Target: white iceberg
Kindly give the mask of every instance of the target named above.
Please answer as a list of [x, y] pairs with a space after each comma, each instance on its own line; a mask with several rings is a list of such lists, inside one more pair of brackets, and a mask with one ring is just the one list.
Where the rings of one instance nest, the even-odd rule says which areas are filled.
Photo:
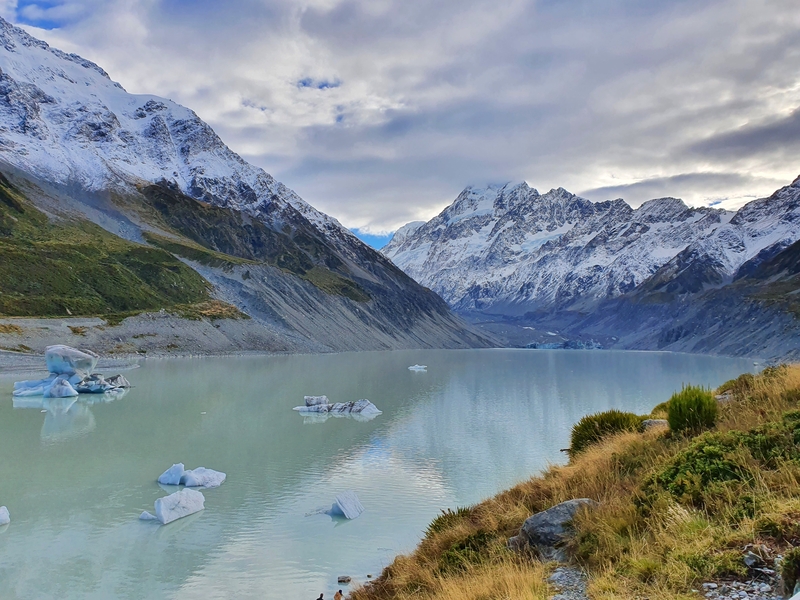
[[198, 467], [194, 469], [185, 471], [180, 481], [183, 484], [188, 487], [197, 487], [212, 488], [219, 487], [225, 481], [226, 477], [225, 473], [202, 467]]
[[0, 506], [0, 526], [6, 525], [10, 523], [10, 517], [9, 512], [6, 506]]
[[[155, 517], [164, 525], [176, 520], [198, 512], [204, 509], [204, 498], [203, 494], [197, 491], [189, 489], [183, 489], [165, 497], [157, 499], [154, 504], [155, 512]], [[140, 517], [149, 518], [143, 513]]]
[[75, 397], [79, 395], [77, 391], [72, 386], [67, 378], [63, 376], [58, 376], [43, 394], [43, 398], [64, 398]]
[[409, 365], [408, 370], [416, 372], [425, 372], [427, 369], [427, 365], [422, 365], [416, 364], [411, 366], [410, 367]]
[[346, 491], [336, 496], [336, 500], [327, 514], [338, 516], [343, 516], [348, 519], [354, 519], [364, 512], [364, 508], [354, 491]]
[[139, 517], [140, 520], [159, 520], [156, 516], [152, 514], [147, 511], [143, 511]]
[[202, 467], [198, 467], [192, 470], [186, 470], [183, 463], [177, 463], [165, 471], [158, 479], [158, 483], [165, 485], [184, 485], [188, 487], [198, 487], [211, 488], [218, 487], [225, 481], [226, 477], [225, 473]]
[[92, 373], [96, 366], [99, 356], [92, 352], [87, 350], [82, 351], [65, 345], [52, 345], [45, 348], [45, 360], [48, 369], [51, 373], [69, 375], [79, 375], [81, 379]]
[[185, 471], [184, 463], [178, 463], [173, 465], [158, 477], [157, 482], [166, 485], [179, 485], [181, 478]]
[[304, 396], [305, 406], [309, 407], [321, 405], [325, 405], [329, 404], [328, 396], [322, 395], [320, 396]]

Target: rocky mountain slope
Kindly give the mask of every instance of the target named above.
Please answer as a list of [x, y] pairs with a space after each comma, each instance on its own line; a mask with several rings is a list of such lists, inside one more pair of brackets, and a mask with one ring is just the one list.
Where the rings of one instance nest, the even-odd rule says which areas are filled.
[[[413, 223], [400, 230], [382, 252], [421, 283], [438, 292], [456, 310], [477, 320], [496, 321], [492, 329], [500, 333], [512, 328], [517, 345], [541, 332], [565, 340], [577, 337], [602, 339], [604, 345], [716, 352], [752, 354], [786, 355], [800, 338], [797, 320], [789, 308], [797, 299], [798, 283], [790, 268], [793, 244], [800, 238], [800, 179], [765, 198], [749, 203], [736, 212], [707, 208], [691, 208], [675, 198], [652, 199], [634, 210], [622, 200], [593, 203], [560, 189], [541, 194], [524, 183], [483, 189], [467, 188], [439, 215], [425, 224]], [[708, 327], [715, 322], [729, 339], [712, 344]], [[751, 302], [749, 321], [744, 324], [736, 310]], [[758, 324], [761, 333], [746, 341], [741, 335]], [[777, 335], [772, 325], [780, 322], [783, 333]]]
[[[405, 347], [455, 347], [484, 345], [488, 342], [454, 317], [441, 299], [409, 278], [380, 254], [367, 247], [332, 218], [314, 209], [281, 183], [236, 155], [193, 111], [157, 96], [129, 94], [98, 66], [78, 56], [63, 53], [0, 19], [0, 171], [13, 194], [47, 216], [48, 223], [74, 233], [94, 224], [137, 247], [156, 249], [178, 258], [201, 276], [202, 284], [195, 294], [233, 305], [252, 318], [247, 334], [231, 342], [231, 349], [319, 351]], [[73, 277], [59, 305], [40, 281], [31, 281], [30, 289], [0, 289], [5, 296], [0, 316], [47, 316], [96, 313], [99, 308], [118, 315], [129, 308], [106, 297], [98, 301], [98, 287], [83, 276], [78, 283]], [[51, 273], [58, 257], [43, 250], [52, 240], [27, 238], [42, 261], [39, 271]], [[134, 310], [171, 308], [164, 295], [152, 295]], [[164, 260], [147, 265], [152, 280], [161, 278]], [[22, 244], [18, 227], [5, 234]], [[126, 274], [118, 282], [129, 286], [133, 280]], [[8, 260], [7, 269], [24, 269]], [[95, 304], [81, 302], [87, 293]]]

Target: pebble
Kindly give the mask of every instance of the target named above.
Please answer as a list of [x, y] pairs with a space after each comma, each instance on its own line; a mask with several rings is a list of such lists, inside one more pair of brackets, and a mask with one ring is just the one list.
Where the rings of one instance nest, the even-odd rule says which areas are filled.
[[558, 589], [559, 593], [551, 598], [551, 600], [588, 600], [586, 589], [586, 575], [580, 570], [573, 567], [562, 566], [555, 569], [549, 580], [552, 585]]
[[707, 582], [702, 584], [702, 593], [704, 597], [710, 600], [782, 600], [782, 596], [778, 593], [774, 591], [777, 586], [777, 580], [770, 583], [755, 580], [748, 582], [727, 582], [723, 583]]

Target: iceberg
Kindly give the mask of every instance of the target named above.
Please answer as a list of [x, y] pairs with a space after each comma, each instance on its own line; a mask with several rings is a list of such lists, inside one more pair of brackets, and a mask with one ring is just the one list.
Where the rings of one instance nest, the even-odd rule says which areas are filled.
[[0, 526], [6, 525], [10, 523], [10, 517], [9, 512], [6, 506], [0, 506]]
[[329, 404], [328, 396], [322, 395], [320, 396], [304, 396], [305, 406], [309, 407]]
[[157, 482], [166, 485], [179, 485], [181, 482], [181, 478], [185, 471], [184, 463], [178, 463], [173, 465], [158, 477]]
[[158, 518], [154, 515], [147, 511], [143, 511], [139, 517], [140, 520], [158, 520]]
[[416, 372], [426, 372], [428, 366], [424, 365], [415, 364], [415, 365], [410, 366], [409, 365], [408, 370]]
[[69, 375], [79, 375], [81, 379], [92, 373], [96, 366], [99, 356], [91, 351], [86, 350], [82, 351], [65, 345], [52, 345], [45, 348], [45, 360], [48, 369], [51, 373]]
[[88, 350], [80, 350], [62, 345], [55, 345], [46, 347], [45, 360], [50, 374], [46, 379], [14, 382], [13, 397], [42, 396], [46, 398], [56, 398], [71, 397], [81, 394], [101, 394], [112, 393], [121, 398], [119, 391], [132, 387], [123, 375], [115, 375], [106, 379], [100, 374], [93, 372], [99, 357]]
[[326, 511], [328, 515], [337, 516], [343, 516], [348, 519], [354, 519], [364, 512], [364, 508], [354, 491], [346, 491], [336, 496], [336, 500], [330, 510]]
[[16, 382], [14, 384], [13, 396], [17, 397], [36, 396], [42, 396], [50, 388], [57, 376], [56, 374], [52, 374], [48, 377], [40, 380], [32, 380]]
[[185, 471], [181, 479], [181, 483], [188, 487], [197, 487], [212, 488], [219, 487], [225, 481], [226, 477], [225, 473], [202, 467], [198, 467], [194, 469]]
[[[154, 506], [156, 519], [165, 525], [176, 520], [198, 512], [204, 509], [204, 496], [200, 492], [189, 489], [183, 489], [165, 497], [156, 500]], [[150, 518], [143, 513], [140, 517], [140, 520], [143, 516], [146, 520]]]
[[44, 391], [43, 396], [45, 398], [62, 398], [75, 397], [79, 395], [77, 391], [73, 388], [68, 379], [62, 375], [56, 378], [50, 387]]
[[218, 487], [225, 481], [226, 477], [225, 473], [202, 467], [198, 467], [192, 470], [186, 470], [183, 463], [177, 463], [165, 471], [158, 479], [158, 483], [165, 485], [184, 485], [188, 487], [198, 487], [211, 488]]
[[366, 399], [359, 399], [361, 400], [341, 403], [327, 404], [317, 404], [294, 407], [293, 410], [300, 412], [304, 418], [304, 423], [322, 423], [331, 417], [345, 417], [362, 422], [370, 421], [382, 413], [372, 402]]

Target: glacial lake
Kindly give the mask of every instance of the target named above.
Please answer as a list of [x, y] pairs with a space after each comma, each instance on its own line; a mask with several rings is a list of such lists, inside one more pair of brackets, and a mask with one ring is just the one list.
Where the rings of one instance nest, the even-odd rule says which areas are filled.
[[[349, 575], [357, 582], [378, 574], [397, 554], [413, 550], [427, 525], [443, 509], [473, 504], [539, 472], [550, 463], [564, 462], [571, 426], [584, 415], [611, 408], [647, 413], [685, 383], [713, 386], [756, 368], [750, 360], [663, 353], [543, 350], [381, 351], [330, 355], [151, 360], [123, 373], [135, 387], [124, 397], [106, 404], [91, 396], [29, 408], [13, 408], [12, 385], [20, 376], [0, 375], [0, 505], [9, 506], [12, 524], [0, 528], [0, 598], [275, 599], [332, 598], [338, 575]], [[163, 527], [137, 518], [166, 492], [154, 480], [175, 461], [225, 471], [228, 479], [220, 488], [204, 490], [206, 510]], [[321, 394], [335, 402], [369, 398], [384, 412], [368, 423], [342, 417], [314, 423], [290, 409], [303, 403], [303, 396]], [[366, 510], [351, 522], [314, 512], [345, 490], [355, 490]], [[410, 372], [408, 365], [428, 364], [428, 372]]]

